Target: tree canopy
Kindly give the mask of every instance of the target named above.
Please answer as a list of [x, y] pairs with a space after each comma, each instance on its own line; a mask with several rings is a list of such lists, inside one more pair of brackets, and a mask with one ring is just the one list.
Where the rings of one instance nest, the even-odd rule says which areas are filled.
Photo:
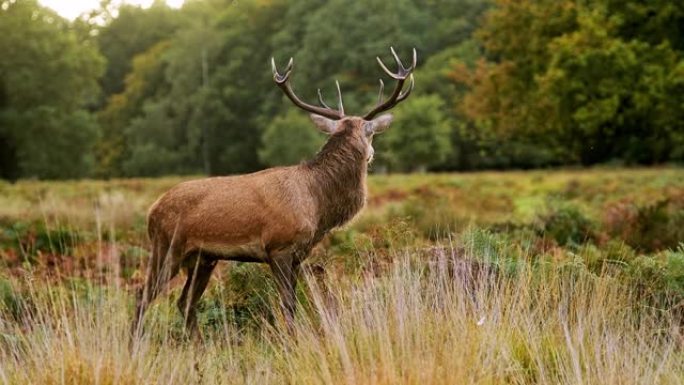
[[394, 126], [377, 138], [376, 162], [393, 170], [461, 170], [487, 168], [521, 168], [613, 162], [648, 164], [684, 161], [684, 4], [673, 0], [640, 1], [596, 0], [414, 0], [349, 2], [345, 0], [188, 0], [181, 9], [172, 9], [159, 0], [146, 8], [103, 1], [100, 9], [70, 22], [32, 0], [0, 0], [0, 163], [0, 179], [143, 176], [198, 173], [215, 175], [248, 172], [272, 165], [291, 164], [314, 155], [324, 137], [317, 133], [305, 113], [296, 109], [273, 84], [269, 66], [271, 56], [281, 65], [294, 56], [293, 86], [301, 97], [314, 103], [317, 89], [332, 100], [335, 79], [340, 82], [347, 112], [361, 114], [376, 101], [378, 77], [391, 88], [394, 82], [379, 69], [374, 56], [392, 64], [389, 47], [393, 45], [404, 61], [416, 46], [419, 56], [415, 90], [408, 101], [397, 106]]
[[52, 11], [39, 6], [35, 0], [13, 1], [0, 1], [0, 84], [0, 177], [8, 178], [27, 177], [53, 178], [66, 177], [70, 178], [86, 176], [92, 171], [93, 163], [92, 148], [98, 133], [94, 120], [87, 110], [88, 105], [94, 102], [99, 92], [97, 82], [104, 68], [104, 61], [93, 43], [80, 41], [68, 22]]
[[477, 36], [485, 51], [485, 57], [472, 68], [461, 65], [454, 66], [454, 78], [469, 87], [459, 106], [466, 117], [482, 130], [491, 130], [501, 137], [529, 138], [544, 146], [557, 149], [557, 156], [570, 163], [592, 164], [618, 159], [630, 163], [657, 163], [669, 160], [681, 160], [682, 135], [684, 131], [682, 79], [684, 64], [680, 31], [684, 23], [684, 6], [681, 2], [669, 1], [643, 3], [631, 1], [512, 1], [500, 0], [487, 14]]

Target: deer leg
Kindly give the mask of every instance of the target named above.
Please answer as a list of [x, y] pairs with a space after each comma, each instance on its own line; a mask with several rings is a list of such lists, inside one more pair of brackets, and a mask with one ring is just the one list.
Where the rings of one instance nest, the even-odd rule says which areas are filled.
[[198, 255], [194, 266], [186, 266], [187, 279], [177, 304], [178, 309], [184, 317], [186, 332], [191, 336], [201, 337], [196, 317], [196, 306], [207, 286], [213, 271], [216, 265], [216, 261], [212, 260], [207, 260]]
[[297, 280], [297, 273], [299, 264], [294, 262], [292, 256], [279, 256], [271, 259], [270, 265], [281, 299], [281, 307], [289, 332], [294, 332], [294, 317], [296, 305], [296, 301], [295, 292]]
[[136, 308], [130, 334], [133, 340], [139, 338], [142, 333], [142, 322], [144, 314], [151, 303], [158, 295], [169, 281], [178, 273], [179, 267], [177, 263], [172, 263], [173, 259], [170, 254], [169, 243], [165, 242], [160, 242], [154, 247], [147, 270], [145, 282], [142, 288], [138, 289], [136, 293]]

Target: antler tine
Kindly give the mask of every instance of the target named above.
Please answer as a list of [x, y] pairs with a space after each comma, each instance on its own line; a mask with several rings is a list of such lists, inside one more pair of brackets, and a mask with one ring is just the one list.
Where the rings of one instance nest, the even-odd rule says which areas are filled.
[[378, 96], [378, 100], [377, 104], [381, 104], [383, 102], [384, 94], [384, 83], [382, 79], [379, 79], [380, 87]]
[[[384, 84], [380, 78], [380, 90], [376, 107], [366, 114], [363, 118], [369, 120], [379, 113], [390, 109], [400, 102], [406, 99], [414, 88], [415, 82], [412, 72], [416, 68], [417, 62], [417, 53], [415, 48], [413, 48], [412, 63], [410, 67], [406, 68], [401, 61], [393, 47], [390, 47], [390, 51], [396, 62], [398, 69], [396, 73], [389, 70], [378, 56], [376, 58], [377, 62], [386, 74], [397, 81], [394, 91], [387, 100], [383, 101]], [[408, 78], [409, 84], [407, 89], [403, 90], [404, 84]]]
[[320, 87], [319, 89], [317, 89], [318, 96], [319, 102], [322, 106], [326, 108], [331, 109], [324, 101], [322, 95]]
[[285, 69], [284, 74], [281, 75], [278, 71], [275, 62], [275, 60], [272, 56], [271, 60], [271, 64], [273, 75], [274, 80], [276, 83], [281, 84], [287, 81], [292, 70], [293, 66], [293, 58], [290, 58], [289, 62]]
[[339, 85], [337, 86], [339, 95], [340, 105], [339, 110], [330, 109], [323, 101], [320, 90], [318, 91], [319, 99], [323, 107], [315, 106], [304, 102], [299, 99], [294, 92], [289, 82], [290, 75], [293, 69], [293, 58], [290, 58], [283, 75], [278, 72], [275, 60], [272, 56], [271, 60], [271, 64], [274, 80], [276, 84], [295, 105], [306, 111], [329, 118], [334, 120], [338, 120], [344, 118], [344, 113]]
[[271, 66], [274, 79], [277, 83], [280, 75], [278, 73], [274, 57], [272, 57], [271, 60]]
[[344, 108], [343, 104], [342, 95], [339, 82], [337, 80], [335, 81], [338, 94], [338, 110], [343, 117], [344, 115]]
[[391, 54], [392, 54], [397, 64], [400, 73], [401, 72], [406, 72], [407, 69], [403, 66], [403, 64], [398, 56], [395, 51], [393, 47], [390, 47]]
[[402, 101], [407, 98], [413, 89], [414, 87], [414, 78], [413, 74], [410, 74], [409, 79], [409, 84], [408, 88], [404, 91], [401, 92], [399, 96], [398, 96], [395, 104]]
[[[339, 83], [337, 80], [335, 81], [338, 94], [338, 110], [340, 114], [344, 116], [344, 109], [343, 104], [342, 95]], [[317, 90], [318, 95], [319, 103], [324, 107], [332, 110], [325, 102], [323, 99], [322, 94], [320, 89]]]
[[401, 80], [401, 77], [389, 70], [378, 56], [376, 59], [378, 63], [387, 75], [391, 77], [396, 80]]
[[397, 72], [395, 73], [389, 70], [382, 60], [378, 57], [375, 58], [386, 74], [396, 80], [406, 79], [406, 78], [415, 68], [417, 64], [417, 53], [415, 48], [413, 48], [412, 65], [406, 69], [393, 47], [390, 47], [391, 54], [394, 58], [398, 68]]

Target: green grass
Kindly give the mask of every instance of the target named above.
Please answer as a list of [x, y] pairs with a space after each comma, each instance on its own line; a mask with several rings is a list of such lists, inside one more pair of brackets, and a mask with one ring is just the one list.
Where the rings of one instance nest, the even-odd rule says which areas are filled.
[[127, 334], [133, 308], [133, 290], [140, 284], [147, 253], [144, 220], [148, 204], [181, 178], [68, 182], [23, 182], [0, 185], [0, 382], [11, 384], [242, 383], [343, 384], [678, 384], [684, 382], [684, 170], [676, 169], [597, 170], [371, 176], [368, 208], [350, 225], [329, 236], [306, 263], [298, 296], [300, 302], [295, 335], [285, 333], [270, 275], [262, 265], [221, 263], [203, 300], [200, 318], [203, 341], [187, 341], [174, 303], [179, 294], [180, 276], [154, 305], [146, 318], [146, 335], [134, 353], [129, 353]]

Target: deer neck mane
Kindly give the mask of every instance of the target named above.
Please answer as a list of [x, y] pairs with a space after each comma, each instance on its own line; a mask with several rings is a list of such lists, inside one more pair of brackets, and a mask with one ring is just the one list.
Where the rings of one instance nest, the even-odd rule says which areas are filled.
[[302, 165], [309, 170], [312, 176], [310, 188], [317, 202], [318, 210], [318, 231], [321, 236], [333, 228], [344, 224], [364, 207], [366, 195], [366, 185], [367, 163], [365, 151], [354, 137], [353, 127], [345, 127], [339, 132], [331, 136], [323, 147], [313, 159]]

